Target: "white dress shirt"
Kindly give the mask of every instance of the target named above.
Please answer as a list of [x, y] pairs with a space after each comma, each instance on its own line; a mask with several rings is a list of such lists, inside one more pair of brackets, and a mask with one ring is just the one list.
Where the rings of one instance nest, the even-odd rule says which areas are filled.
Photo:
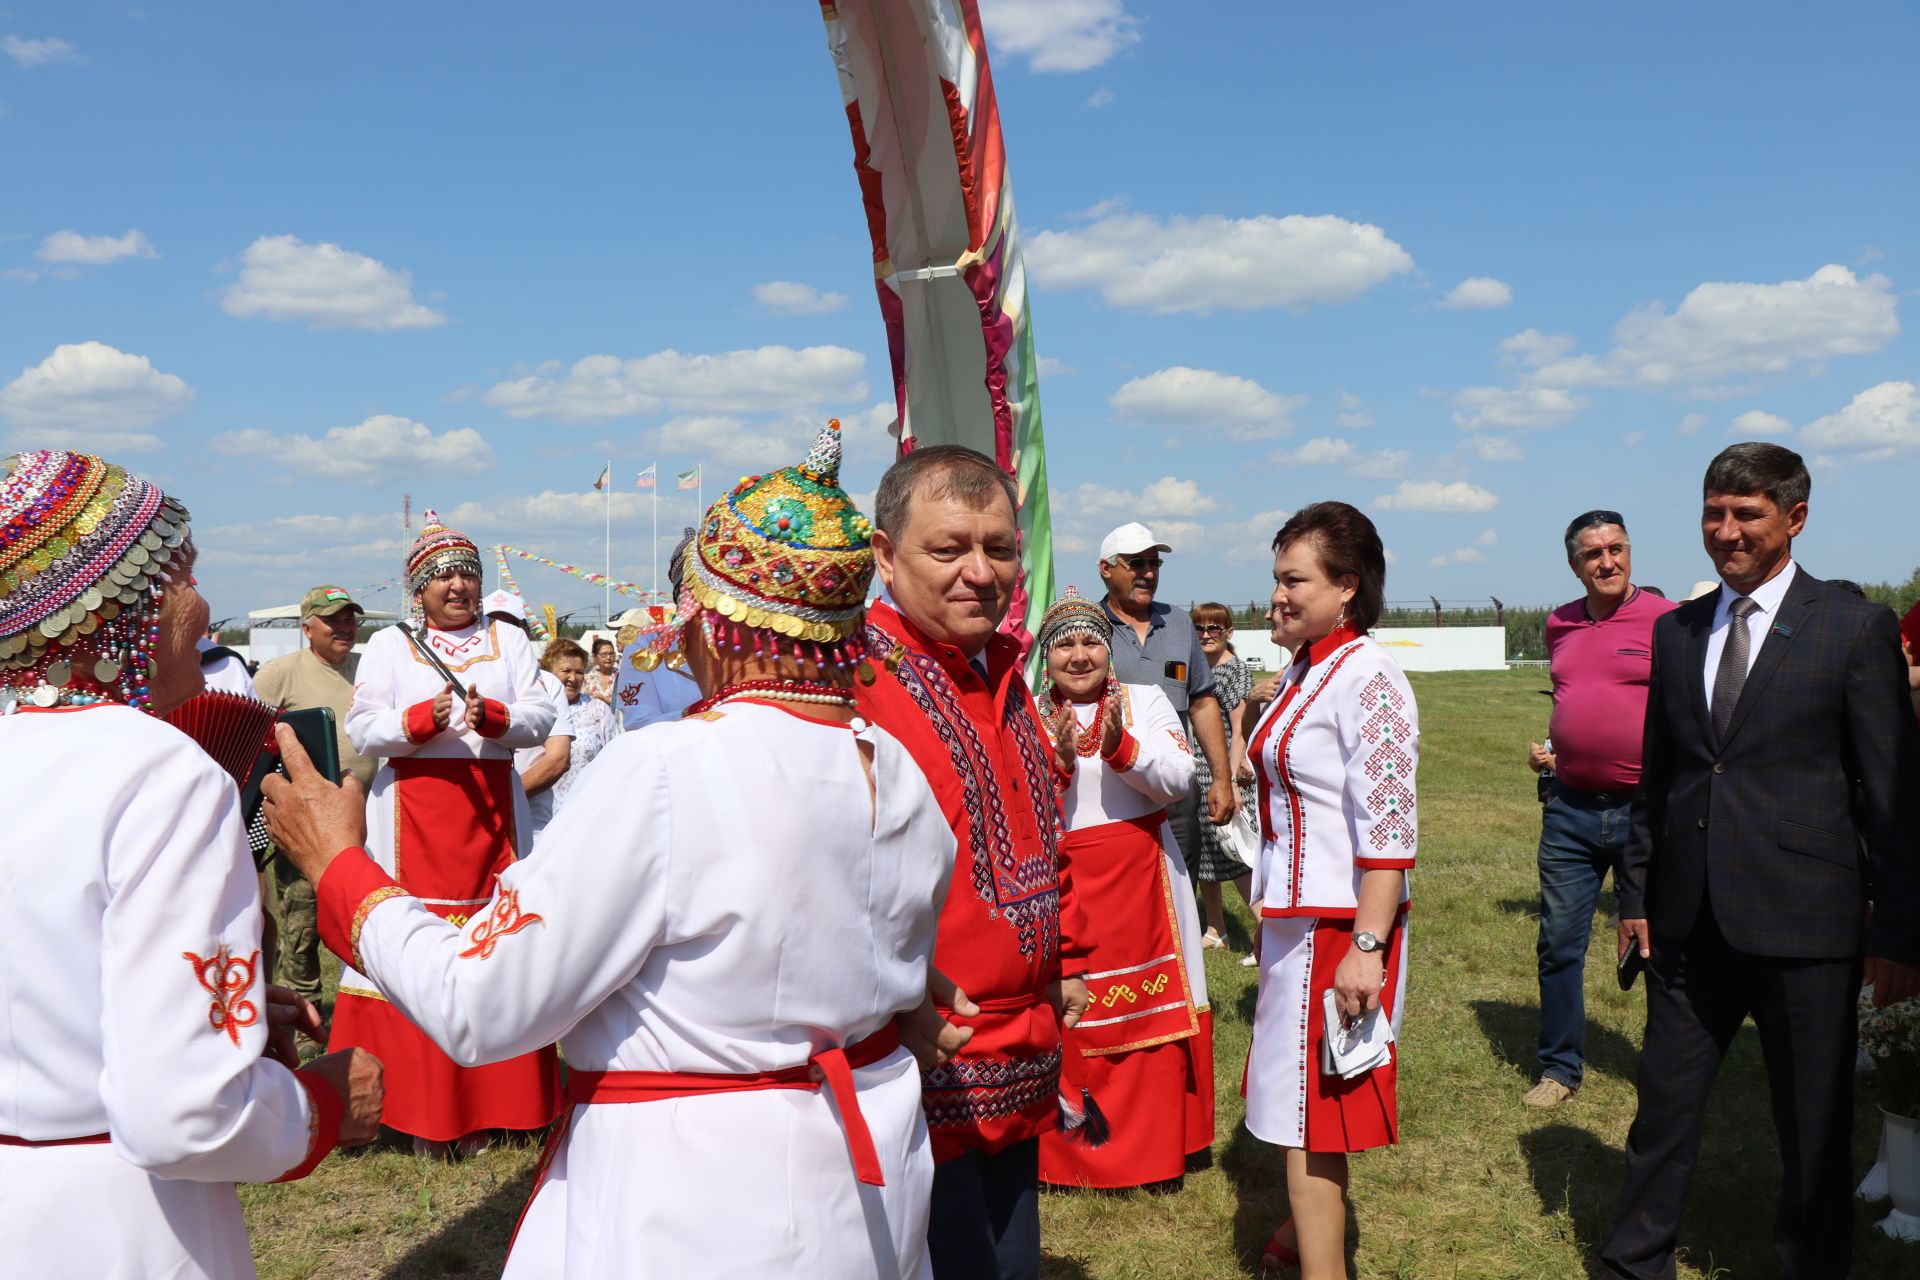
[[[1749, 674], [1797, 570], [1797, 564], [1790, 559], [1781, 571], [1754, 591], [1750, 597], [1758, 607], [1746, 620], [1749, 638], [1748, 669]], [[1737, 594], [1723, 582], [1720, 588], [1705, 652], [1704, 683], [1710, 708], [1720, 659], [1726, 644], [1728, 629], [1733, 622], [1730, 607]]]

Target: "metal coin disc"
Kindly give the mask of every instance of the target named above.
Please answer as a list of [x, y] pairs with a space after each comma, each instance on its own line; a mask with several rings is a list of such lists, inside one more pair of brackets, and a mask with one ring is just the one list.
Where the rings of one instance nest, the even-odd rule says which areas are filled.
[[140, 535], [139, 545], [150, 552], [157, 550], [162, 546], [162, 536], [150, 528]]
[[97, 610], [101, 605], [103, 598], [97, 587], [90, 587], [80, 595], [78, 602], [83, 609], [89, 612]]
[[148, 564], [151, 559], [150, 550], [145, 546], [144, 541], [130, 548], [125, 561], [137, 569]]
[[52, 686], [44, 683], [35, 687], [29, 698], [35, 706], [43, 709], [50, 708], [56, 704], [60, 695], [58, 690]]
[[118, 679], [121, 673], [121, 667], [119, 663], [109, 658], [103, 658], [95, 663], [92, 674], [96, 682], [104, 685], [109, 684]]
[[47, 683], [57, 688], [64, 688], [71, 683], [73, 672], [71, 663], [64, 660], [52, 663], [47, 667], [45, 678]]

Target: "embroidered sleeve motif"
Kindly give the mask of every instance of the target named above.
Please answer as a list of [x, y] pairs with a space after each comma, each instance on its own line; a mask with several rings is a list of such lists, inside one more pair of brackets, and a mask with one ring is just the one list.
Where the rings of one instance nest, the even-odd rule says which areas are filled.
[[221, 944], [211, 956], [203, 957], [190, 951], [181, 952], [183, 957], [192, 967], [197, 981], [213, 997], [208, 1016], [210, 1025], [215, 1031], [224, 1033], [236, 1047], [240, 1044], [240, 1030], [255, 1025], [259, 1020], [259, 1008], [245, 996], [254, 982], [259, 954], [257, 949], [244, 959], [235, 958], [225, 944]]
[[1384, 675], [1375, 675], [1361, 691], [1361, 703], [1369, 711], [1361, 727], [1362, 738], [1369, 746], [1362, 768], [1373, 785], [1366, 798], [1368, 809], [1377, 816], [1367, 837], [1375, 853], [1385, 853], [1391, 845], [1410, 858], [1415, 845], [1414, 794], [1409, 785], [1412, 760], [1401, 744], [1411, 735], [1411, 726], [1401, 714], [1406, 700]]
[[369, 893], [356, 908], [351, 921], [349, 935], [351, 964], [357, 969], [361, 966], [358, 943], [367, 918], [373, 908], [392, 897], [406, 896], [406, 890], [396, 885], [388, 885]]
[[490, 959], [501, 939], [534, 924], [544, 922], [540, 914], [520, 911], [517, 889], [502, 887], [490, 913], [474, 930], [470, 937], [471, 945], [459, 953], [460, 958]]

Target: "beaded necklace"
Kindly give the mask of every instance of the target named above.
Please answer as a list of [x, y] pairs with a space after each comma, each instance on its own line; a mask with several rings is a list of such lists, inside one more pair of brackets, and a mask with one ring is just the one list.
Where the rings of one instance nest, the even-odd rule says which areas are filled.
[[[1090, 758], [1097, 753], [1102, 735], [1102, 728], [1109, 699], [1116, 690], [1117, 682], [1110, 677], [1095, 704], [1095, 712], [1085, 732], [1075, 727], [1075, 751], [1080, 758]], [[1050, 690], [1052, 702], [1056, 710], [1067, 701], [1055, 686]]]
[[833, 685], [809, 681], [786, 679], [757, 679], [727, 685], [689, 706], [682, 714], [684, 718], [700, 715], [733, 701], [750, 698], [764, 698], [795, 702], [854, 707], [855, 701], [851, 694]]

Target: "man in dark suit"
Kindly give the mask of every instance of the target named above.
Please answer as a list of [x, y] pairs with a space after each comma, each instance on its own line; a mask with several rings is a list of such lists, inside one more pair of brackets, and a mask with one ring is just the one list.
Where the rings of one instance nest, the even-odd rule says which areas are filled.
[[1622, 865], [1616, 870], [1622, 956], [1635, 947], [1648, 965], [1648, 1015], [1621, 1204], [1602, 1258], [1611, 1275], [1646, 1280], [1675, 1276], [1674, 1252], [1713, 1076], [1744, 1019], [1751, 1014], [1759, 1029], [1784, 1169], [1774, 1244], [1789, 1280], [1847, 1276], [1850, 1255], [1852, 1078], [1857, 1038], [1855, 994], [1865, 978], [1883, 1005], [1920, 991], [1920, 755], [1893, 615], [1814, 578], [1791, 560], [1791, 543], [1806, 524], [1810, 479], [1799, 455], [1775, 444], [1731, 445], [1712, 461], [1705, 475], [1702, 532], [1722, 587], [1658, 619], [1654, 636], [1641, 782]]

